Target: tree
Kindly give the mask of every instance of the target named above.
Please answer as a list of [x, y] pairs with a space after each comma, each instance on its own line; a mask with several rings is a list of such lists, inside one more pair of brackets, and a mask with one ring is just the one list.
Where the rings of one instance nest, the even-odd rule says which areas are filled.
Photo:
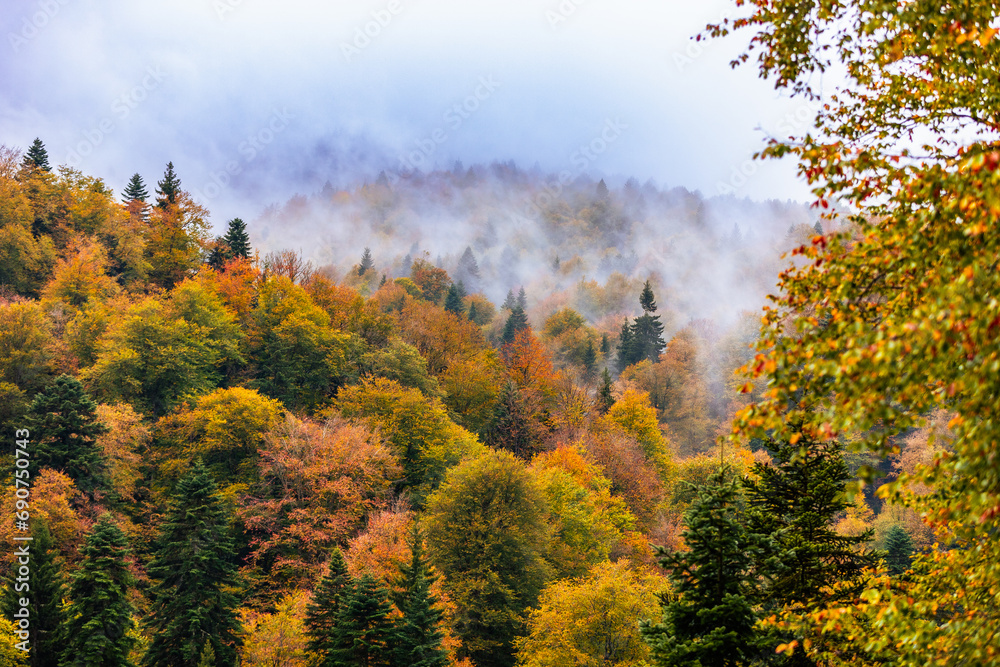
[[129, 656], [136, 637], [132, 634], [134, 609], [128, 593], [133, 581], [126, 558], [129, 552], [125, 535], [108, 514], [103, 514], [93, 528], [82, 551], [84, 559], [71, 584], [69, 594], [71, 602], [66, 610], [66, 619], [62, 635], [62, 659], [58, 664], [70, 667], [90, 667], [96, 665], [111, 667], [129, 667], [132, 663]]
[[146, 569], [154, 583], [150, 592], [150, 610], [143, 624], [153, 637], [143, 658], [143, 665], [152, 667], [163, 664], [197, 666], [206, 642], [210, 642], [218, 665], [235, 665], [239, 634], [239, 626], [235, 612], [238, 602], [233, 592], [236, 585], [236, 569], [233, 559], [235, 548], [231, 532], [231, 519], [215, 483], [201, 461], [197, 460], [188, 474], [179, 481], [157, 538], [153, 558]]
[[368, 574], [364, 574], [347, 589], [341, 601], [334, 637], [334, 648], [329, 652], [325, 665], [332, 667], [391, 667], [395, 640], [394, 621], [390, 616], [392, 611], [388, 590]]
[[7, 578], [0, 604], [0, 610], [6, 619], [13, 618], [13, 614], [21, 608], [20, 598], [27, 597], [29, 601], [30, 647], [27, 665], [34, 667], [46, 667], [57, 664], [63, 649], [61, 633], [65, 617], [62, 603], [66, 593], [66, 588], [61, 570], [55, 559], [57, 553], [53, 547], [52, 537], [45, 519], [33, 518], [30, 547], [30, 578], [27, 589], [17, 586], [16, 575], [20, 564], [14, 558], [11, 576]]
[[414, 528], [410, 539], [411, 557], [409, 565], [402, 566], [400, 583], [404, 591], [398, 597], [397, 606], [403, 617], [397, 623], [393, 640], [394, 664], [400, 667], [445, 667], [449, 662], [442, 644], [444, 634], [441, 629], [443, 613], [437, 606], [437, 600], [430, 590], [436, 579], [432, 573], [424, 552], [423, 537], [418, 528]]
[[[883, 495], [919, 510], [937, 530], [941, 548], [923, 557], [925, 564], [903, 590], [880, 579], [838, 624], [860, 646], [891, 652], [895, 663], [907, 666], [940, 662], [1000, 665], [995, 628], [1000, 626], [1000, 611], [994, 603], [1000, 572], [1000, 469], [996, 464], [1000, 422], [993, 417], [999, 391], [996, 293], [1000, 292], [1000, 275], [995, 266], [1000, 247], [995, 210], [998, 204], [995, 99], [1000, 92], [1000, 66], [996, 58], [995, 7], [990, 3], [947, 3], [927, 12], [925, 3], [903, 3], [885, 12], [866, 3], [793, 2], [747, 2], [747, 15], [735, 23], [752, 49], [737, 59], [745, 62], [755, 55], [762, 76], [804, 98], [818, 98], [814, 122], [788, 139], [776, 139], [763, 150], [765, 157], [795, 156], [821, 208], [834, 208], [843, 215], [825, 217], [825, 233], [793, 250], [800, 259], [782, 275], [775, 304], [767, 311], [759, 355], [748, 368], [767, 389], [766, 397], [740, 414], [735, 424], [740, 437], [791, 437], [793, 422], [818, 441], [858, 433], [852, 446], [883, 456], [891, 454], [896, 434], [921, 425], [937, 407], [952, 411], [953, 453], [885, 487]], [[825, 70], [843, 72], [842, 84], [826, 87]], [[913, 609], [937, 609], [933, 624]], [[725, 34], [733, 24], [711, 27], [710, 34]], [[917, 482], [930, 488], [931, 493], [914, 493]], [[826, 626], [814, 619], [818, 633]]]
[[465, 309], [459, 289], [457, 285], [454, 283], [449, 287], [444, 304], [444, 309], [449, 312], [462, 316], [465, 314]]
[[[262, 613], [255, 610], [244, 610], [244, 641], [240, 653], [240, 665], [247, 667], [305, 667], [312, 664], [313, 657], [307, 650], [304, 616], [308, 593], [297, 590], [282, 596], [275, 606], [274, 613]], [[206, 651], [212, 651], [211, 642], [206, 642]]]
[[34, 169], [39, 169], [48, 172], [51, 170], [49, 164], [47, 151], [43, 143], [39, 138], [35, 138], [31, 145], [25, 154], [22, 163], [25, 168]]
[[603, 178], [599, 180], [599, 181], [595, 189], [595, 194], [597, 199], [603, 201], [608, 199], [610, 195], [609, 190]]
[[525, 290], [523, 286], [520, 287], [517, 295], [516, 306], [523, 311], [527, 309], [527, 299]]
[[600, 384], [598, 390], [598, 405], [601, 412], [606, 414], [614, 403], [614, 398], [612, 392], [612, 382], [607, 366], [602, 372]]
[[180, 190], [180, 181], [175, 172], [172, 161], [167, 163], [163, 178], [162, 180], [158, 181], [156, 190], [157, 196], [157, 207], [164, 210], [177, 203], [177, 197]]
[[894, 525], [889, 531], [885, 539], [886, 561], [890, 574], [898, 576], [906, 572], [912, 564], [914, 549], [913, 541], [909, 534], [899, 525]]
[[459, 260], [455, 274], [458, 280], [468, 285], [470, 292], [475, 293], [480, 290], [482, 278], [478, 264], [472, 250], [468, 245]]
[[644, 311], [643, 315], [635, 319], [632, 325], [633, 364], [646, 358], [655, 363], [666, 346], [662, 335], [664, 327], [658, 315], [654, 315], [656, 308], [654, 297], [649, 281], [647, 279], [640, 296], [640, 303]]
[[478, 324], [480, 323], [476, 321], [479, 319], [479, 314], [477, 310], [477, 304], [474, 302], [470, 304], [467, 316], [470, 321], [474, 323]]
[[588, 379], [592, 378], [594, 370], [596, 365], [597, 359], [596, 351], [592, 340], [588, 340], [587, 343], [583, 358], [583, 363], [586, 375]]
[[232, 219], [228, 223], [228, 227], [227, 232], [223, 238], [229, 250], [229, 255], [226, 259], [240, 258], [249, 259], [252, 252], [249, 236], [246, 230], [246, 225], [242, 219], [237, 217]]
[[335, 636], [342, 599], [354, 582], [348, 572], [347, 565], [339, 547], [334, 547], [327, 567], [327, 571], [317, 586], [306, 608], [305, 623], [307, 636], [309, 637], [307, 649], [324, 661], [335, 648]]
[[508, 452], [489, 451], [477, 458], [465, 461], [450, 469], [440, 488], [428, 499], [425, 517], [429, 553], [434, 564], [445, 577], [445, 588], [456, 607], [455, 630], [463, 642], [460, 657], [468, 656], [479, 667], [509, 667], [514, 664], [513, 641], [524, 629], [527, 609], [533, 605], [548, 575], [548, 567], [542, 556], [548, 539], [545, 498], [523, 463]]
[[646, 280], [640, 295], [640, 304], [644, 312], [655, 312], [657, 309], [653, 292], [649, 280]]
[[617, 365], [620, 372], [641, 360], [637, 353], [637, 348], [634, 339], [633, 330], [626, 318], [622, 326], [617, 345]]
[[505, 449], [524, 460], [530, 460], [532, 454], [536, 452], [540, 434], [539, 429], [532, 422], [532, 414], [516, 383], [508, 380], [504, 385], [494, 408], [493, 416], [486, 437], [486, 443], [494, 448]]
[[507, 345], [514, 342], [521, 331], [530, 331], [530, 326], [526, 316], [522, 307], [517, 304], [512, 311], [504, 327], [501, 337], [502, 344]]
[[145, 203], [148, 196], [148, 194], [142, 178], [139, 173], [134, 173], [127, 185], [122, 194], [122, 199], [125, 204], [136, 201]]
[[374, 264], [370, 248], [365, 247], [358, 269], [358, 275], [363, 276], [369, 270], [373, 268]]
[[664, 597], [661, 622], [642, 621], [639, 630], [652, 650], [652, 664], [661, 667], [709, 665], [731, 667], [750, 663], [760, 652], [758, 632], [753, 628], [757, 618], [753, 609], [755, 576], [749, 565], [755, 550], [754, 540], [742, 521], [737, 508], [739, 486], [730, 470], [721, 467], [710, 479], [684, 516], [686, 528], [681, 533], [689, 551], [668, 552], [657, 546], [658, 563], [666, 569], [673, 587], [671, 593]]
[[97, 419], [96, 411], [97, 405], [84, 390], [82, 384], [76, 379], [67, 375], [57, 377], [54, 383], [37, 395], [31, 405], [27, 424], [36, 445], [32, 461], [36, 475], [39, 467], [46, 466], [66, 472], [80, 490], [92, 495], [106, 485], [106, 470], [102, 454], [96, 443], [96, 438], [108, 431], [107, 427]]

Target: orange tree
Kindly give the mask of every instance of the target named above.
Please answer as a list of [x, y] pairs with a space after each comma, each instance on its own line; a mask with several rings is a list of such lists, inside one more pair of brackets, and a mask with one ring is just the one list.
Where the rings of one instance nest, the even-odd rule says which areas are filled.
[[[1000, 389], [1000, 236], [996, 220], [1000, 212], [1000, 47], [996, 26], [1000, 2], [935, 0], [735, 0], [743, 16], [706, 29], [714, 37], [738, 30], [752, 32], [750, 45], [734, 64], [755, 58], [763, 78], [816, 104], [814, 125], [802, 136], [771, 140], [761, 154], [765, 157], [795, 156], [822, 209], [840, 209], [838, 231], [819, 236], [793, 252], [801, 260], [781, 275], [780, 294], [765, 312], [761, 353], [748, 366], [756, 382], [768, 384], [762, 400], [741, 412], [734, 426], [743, 437], [770, 432], [797, 442], [788, 425], [801, 420], [807, 437], [822, 441], [853, 434], [856, 446], [885, 456], [895, 451], [893, 435], [922, 424], [930, 411], [941, 408], [952, 413], [953, 448], [880, 492], [917, 508], [936, 529], [940, 546], [918, 558], [906, 583], [875, 579], [851, 609], [817, 611], [810, 633], [846, 631], [863, 651], [890, 656], [900, 664], [1000, 664]], [[907, 490], [918, 481], [933, 491], [920, 497]], [[831, 89], [826, 71], [842, 82]]]

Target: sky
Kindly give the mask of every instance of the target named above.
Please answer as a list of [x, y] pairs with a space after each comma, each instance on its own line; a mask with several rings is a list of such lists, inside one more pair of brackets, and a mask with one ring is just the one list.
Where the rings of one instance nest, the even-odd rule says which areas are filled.
[[523, 167], [622, 180], [628, 177], [714, 194], [804, 200], [809, 196], [791, 163], [750, 163], [768, 136], [785, 136], [809, 123], [809, 107], [760, 80], [753, 64], [732, 70], [728, 63], [746, 45], [746, 34], [700, 44], [691, 39], [707, 24], [736, 11], [731, 1], [650, 0], [283, 0], [6, 0], [0, 28], [0, 143], [25, 149], [37, 135], [46, 143], [51, 161], [103, 178], [118, 193], [137, 171], [152, 190], [171, 160], [185, 188], [210, 209], [217, 228], [234, 215], [252, 219], [268, 204], [320, 190], [325, 182], [344, 188], [375, 177], [381, 169], [428, 169], [512, 160]]

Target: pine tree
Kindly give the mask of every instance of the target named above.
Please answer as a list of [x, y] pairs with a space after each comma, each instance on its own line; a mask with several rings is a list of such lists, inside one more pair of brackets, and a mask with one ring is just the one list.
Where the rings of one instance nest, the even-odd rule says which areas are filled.
[[229, 250], [229, 259], [236, 258], [249, 258], [252, 252], [249, 236], [246, 230], [246, 225], [242, 219], [237, 217], [232, 219], [228, 222], [228, 227], [226, 235], [223, 238]]
[[487, 444], [496, 449], [505, 449], [525, 460], [529, 460], [535, 451], [533, 431], [528, 412], [518, 386], [513, 381], [508, 381], [504, 385], [494, 407], [491, 421], [486, 438]]
[[911, 537], [900, 525], [894, 525], [889, 531], [885, 539], [886, 563], [890, 574], [897, 576], [901, 575], [909, 569], [912, 563], [914, 545]]
[[230, 251], [224, 237], [218, 236], [213, 241], [207, 258], [205, 263], [217, 271], [223, 271], [226, 263], [231, 257]]
[[33, 667], [46, 667], [57, 664], [63, 648], [60, 634], [65, 617], [62, 602], [66, 589], [61, 571], [54, 558], [56, 553], [47, 524], [41, 517], [33, 517], [32, 522], [32, 541], [28, 544], [30, 563], [30, 581], [17, 582], [15, 578], [20, 565], [15, 558], [12, 568], [12, 574], [7, 580], [0, 606], [0, 613], [9, 620], [15, 611], [21, 608], [20, 598], [27, 597], [29, 601], [30, 647], [27, 664]]
[[756, 540], [747, 530], [737, 510], [738, 486], [729, 469], [724, 467], [712, 475], [684, 516], [686, 528], [681, 532], [688, 551], [674, 553], [657, 546], [659, 564], [668, 570], [673, 589], [664, 599], [662, 622], [654, 624], [644, 620], [640, 625], [641, 634], [652, 650], [651, 664], [664, 667], [706, 665], [726, 667], [748, 664], [760, 653], [761, 640], [754, 627], [756, 619], [753, 609], [755, 577], [749, 566], [749, 559], [756, 551]]
[[370, 248], [365, 247], [358, 270], [358, 275], [362, 276], [374, 266]]
[[605, 367], [601, 377], [601, 381], [598, 392], [598, 402], [599, 408], [602, 414], [607, 412], [614, 403], [612, 391], [612, 381], [607, 367]]
[[112, 520], [111, 515], [106, 513], [101, 517], [88, 536], [86, 544], [82, 551], [84, 559], [71, 584], [69, 595], [71, 601], [66, 613], [67, 619], [64, 626], [62, 660], [58, 663], [67, 667], [120, 666], [131, 666], [129, 655], [135, 638], [129, 632], [134, 626], [133, 614], [134, 610], [129, 598], [129, 588], [134, 584], [126, 560], [129, 551], [125, 535]]
[[526, 316], [523, 310], [520, 306], [515, 306], [505, 325], [501, 338], [502, 344], [506, 345], [514, 342], [517, 336], [520, 331], [530, 329]]
[[180, 182], [174, 171], [173, 163], [168, 161], [163, 179], [158, 182], [157, 193], [157, 207], [164, 210], [176, 203], [176, 198], [180, 191]]
[[155, 546], [154, 557], [146, 570], [155, 583], [152, 589], [150, 611], [143, 624], [153, 637], [141, 664], [150, 667], [165, 665], [196, 666], [207, 640], [211, 642], [217, 664], [229, 667], [235, 664], [239, 629], [236, 613], [238, 601], [232, 591], [236, 585], [236, 568], [232, 560], [235, 551], [228, 512], [213, 480], [199, 458], [188, 474], [179, 481]]
[[817, 221], [814, 226], [814, 231], [819, 235], [823, 235], [824, 233], [821, 221]]
[[148, 193], [140, 174], [134, 173], [122, 194], [123, 202], [127, 204], [133, 201], [145, 202], [148, 196]]
[[353, 580], [349, 574], [346, 562], [340, 549], [335, 547], [330, 559], [326, 575], [321, 579], [306, 609], [305, 623], [307, 636], [309, 637], [308, 650], [324, 660], [335, 648], [337, 621], [343, 597], [353, 584]]
[[383, 273], [379, 285], [380, 288], [386, 284], [387, 280], [387, 275]]
[[390, 667], [392, 663], [394, 624], [390, 616], [392, 612], [388, 590], [380, 584], [369, 574], [365, 574], [350, 587], [342, 599], [335, 632], [335, 647], [328, 655], [325, 667]]
[[460, 316], [464, 315], [465, 310], [461, 295], [458, 286], [453, 282], [447, 293], [444, 305], [445, 310]]
[[25, 168], [32, 169], [39, 169], [47, 172], [51, 171], [46, 148], [40, 138], [36, 138], [31, 145], [24, 156], [22, 164]]
[[81, 383], [70, 375], [62, 375], [36, 396], [31, 405], [26, 422], [36, 444], [32, 463], [34, 471], [43, 466], [63, 471], [74, 481], [80, 490], [91, 495], [106, 484], [105, 461], [94, 439], [107, 431], [107, 427], [97, 419], [96, 404], [85, 391]]
[[423, 548], [423, 539], [419, 529], [414, 527], [410, 543], [412, 554], [410, 564], [401, 566], [401, 580], [403, 591], [396, 603], [403, 618], [398, 622], [393, 640], [394, 648], [394, 664], [398, 667], [443, 667], [448, 664], [447, 654], [442, 645], [444, 634], [441, 629], [443, 614], [436, 606], [437, 600], [429, 590], [437, 578], [431, 572]]

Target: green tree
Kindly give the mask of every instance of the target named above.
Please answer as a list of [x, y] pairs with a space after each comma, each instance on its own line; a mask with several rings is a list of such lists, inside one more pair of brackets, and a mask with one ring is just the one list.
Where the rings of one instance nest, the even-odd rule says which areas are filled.
[[354, 582], [348, 572], [347, 565], [340, 548], [334, 547], [326, 573], [317, 586], [306, 608], [305, 624], [307, 636], [309, 637], [308, 650], [318, 656], [324, 663], [335, 648], [335, 636], [342, 598], [350, 589]]
[[150, 667], [161, 665], [196, 666], [206, 642], [211, 642], [217, 665], [235, 666], [239, 627], [236, 615], [238, 601], [235, 595], [236, 569], [233, 559], [235, 548], [231, 532], [231, 518], [212, 478], [201, 461], [197, 460], [189, 473], [178, 483], [156, 542], [153, 559], [146, 568], [154, 584], [150, 592], [150, 609], [143, 626], [153, 635], [143, 659], [143, 665]]
[[634, 364], [641, 360], [637, 352], [637, 348], [632, 327], [626, 319], [622, 326], [617, 345], [617, 365], [620, 372], [629, 366]]
[[45, 466], [63, 471], [72, 478], [79, 489], [91, 495], [106, 484], [105, 462], [96, 442], [97, 437], [107, 432], [107, 427], [98, 420], [96, 413], [97, 406], [77, 379], [67, 375], [57, 377], [53, 384], [38, 394], [32, 402], [26, 422], [35, 443], [35, 449], [32, 461], [35, 474], [40, 467]]
[[513, 343], [516, 339], [519, 332], [530, 329], [526, 314], [520, 305], [516, 305], [507, 320], [501, 336], [501, 343], [505, 345]]
[[43, 170], [47, 172], [51, 170], [49, 164], [47, 151], [43, 143], [39, 138], [35, 138], [31, 145], [25, 154], [22, 163], [25, 168]]
[[57, 664], [69, 667], [130, 667], [132, 663], [129, 656], [136, 637], [132, 634], [134, 609], [128, 593], [133, 581], [126, 559], [129, 553], [125, 535], [108, 514], [103, 514], [88, 536], [86, 546], [82, 549], [83, 561], [71, 584], [69, 594], [70, 599], [62, 635], [62, 660]]
[[462, 316], [465, 314], [465, 307], [457, 284], [452, 283], [447, 292], [444, 304], [444, 309], [457, 315]]
[[57, 664], [63, 645], [60, 633], [65, 619], [65, 613], [62, 604], [66, 589], [61, 570], [54, 558], [57, 552], [53, 547], [51, 534], [44, 519], [32, 518], [32, 540], [29, 544], [30, 562], [30, 580], [26, 582], [16, 582], [16, 573], [20, 565], [15, 557], [11, 575], [7, 580], [0, 603], [0, 611], [6, 619], [13, 618], [14, 612], [21, 608], [20, 599], [25, 596], [29, 599], [30, 647], [27, 664], [33, 667], [46, 667]]
[[370, 248], [366, 247], [365, 246], [361, 260], [358, 267], [358, 275], [363, 276], [368, 271], [373, 268], [374, 264]]
[[533, 606], [550, 570], [542, 555], [548, 541], [547, 510], [543, 493], [523, 463], [508, 452], [488, 451], [478, 458], [466, 461], [451, 469], [439, 489], [428, 499], [426, 514], [428, 549], [434, 564], [445, 577], [445, 587], [456, 607], [455, 629], [463, 644], [461, 657], [466, 655], [479, 667], [509, 667], [514, 664], [513, 641], [524, 632], [527, 610]]
[[410, 541], [411, 559], [410, 564], [401, 566], [401, 583], [403, 590], [397, 600], [397, 606], [403, 617], [398, 622], [393, 639], [394, 664], [398, 667], [445, 667], [449, 662], [442, 644], [444, 634], [441, 628], [443, 613], [436, 605], [438, 601], [429, 589], [436, 579], [430, 568], [424, 552], [423, 537], [418, 528], [414, 528]]
[[598, 390], [598, 404], [599, 408], [602, 413], [607, 413], [615, 402], [612, 392], [612, 381], [607, 367], [605, 367], [602, 373], [600, 383]]
[[906, 572], [911, 566], [915, 549], [913, 541], [909, 534], [900, 525], [895, 525], [888, 531], [885, 541], [886, 561], [890, 574], [898, 576]]
[[148, 193], [140, 173], [134, 173], [122, 194], [123, 202], [127, 204], [133, 201], [145, 202], [148, 196]]
[[524, 460], [529, 460], [537, 448], [538, 437], [537, 430], [532, 423], [528, 408], [516, 383], [507, 380], [494, 407], [493, 417], [486, 438], [486, 443], [494, 448], [507, 450]]
[[595, 368], [597, 360], [596, 351], [592, 340], [588, 340], [586, 349], [585, 349], [582, 361], [586, 375], [588, 379], [592, 378]]
[[696, 667], [703, 665], [726, 667], [749, 664], [760, 654], [760, 638], [754, 627], [756, 620], [753, 604], [755, 597], [755, 576], [750, 565], [755, 552], [754, 536], [748, 531], [738, 510], [739, 487], [730, 469], [723, 467], [713, 475], [684, 515], [685, 527], [682, 537], [689, 550], [669, 552], [657, 546], [659, 564], [668, 571], [673, 590], [664, 598], [662, 619], [659, 623], [641, 622], [641, 634], [652, 650], [652, 664], [661, 667]]
[[175, 172], [172, 161], [167, 163], [163, 178], [162, 180], [158, 181], [156, 190], [157, 196], [157, 207], [164, 210], [177, 203], [177, 198], [180, 191], [180, 181]]
[[223, 239], [229, 251], [229, 258], [249, 258], [252, 252], [249, 236], [246, 230], [246, 225], [241, 218], [233, 218], [228, 223], [228, 229]]
[[341, 600], [334, 637], [334, 647], [328, 654], [324, 666], [329, 667], [390, 667], [392, 663], [393, 644], [395, 640], [394, 623], [391, 617], [392, 606], [389, 600], [389, 591], [370, 574], [364, 574], [347, 589]]
[[656, 311], [656, 305], [650, 284], [647, 279], [640, 295], [640, 303], [644, 311], [643, 315], [635, 319], [632, 325], [633, 363], [647, 359], [654, 363], [658, 361], [660, 355], [666, 346], [663, 336], [663, 326], [658, 315], [653, 315]]

